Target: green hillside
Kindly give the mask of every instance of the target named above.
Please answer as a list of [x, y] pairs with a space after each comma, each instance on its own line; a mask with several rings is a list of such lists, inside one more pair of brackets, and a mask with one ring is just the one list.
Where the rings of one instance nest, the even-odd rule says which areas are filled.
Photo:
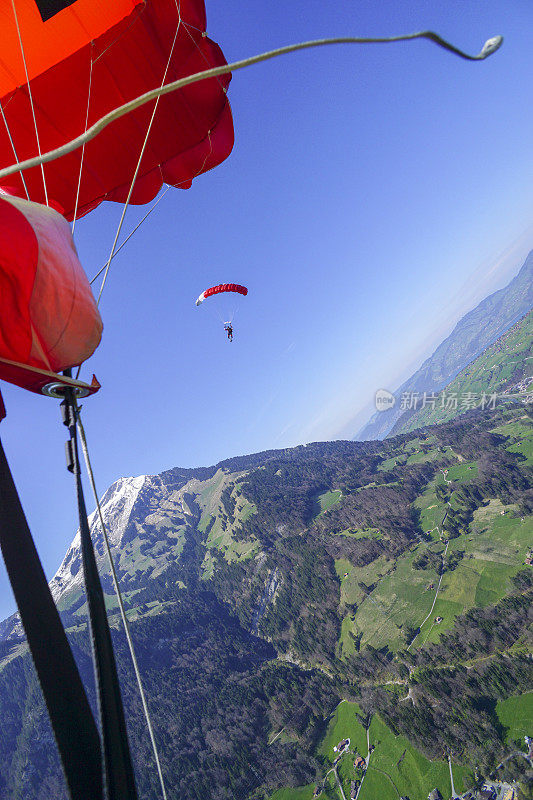
[[409, 432], [422, 427], [447, 421], [474, 408], [499, 406], [514, 395], [526, 392], [533, 380], [533, 309], [464, 369], [439, 393], [419, 396], [414, 399], [417, 409], [414, 413], [404, 415], [393, 429], [392, 435]]
[[[363, 780], [359, 800], [384, 800], [402, 795], [421, 800], [436, 786], [449, 797], [449, 765], [443, 754], [452, 753], [455, 788], [471, 787], [475, 770], [483, 777], [519, 746], [531, 717], [529, 686], [533, 685], [533, 639], [529, 615], [533, 599], [533, 574], [527, 563], [533, 544], [533, 415], [530, 407], [514, 404], [463, 417], [424, 430], [376, 442], [329, 442], [241, 457], [202, 470], [172, 470], [139, 482], [122, 529], [117, 565], [156, 730], [164, 742], [163, 767], [171, 795], [181, 799], [306, 800], [323, 784], [325, 798], [342, 800], [339, 783], [348, 798], [352, 780]], [[65, 799], [61, 770], [51, 744], [51, 732], [23, 639], [13, 620], [0, 644], [0, 712], [4, 724], [0, 745], [0, 797], [29, 800]], [[102, 550], [100, 557], [142, 798], [156, 800], [158, 793], [133, 675]], [[91, 685], [90, 644], [85, 622], [85, 599], [72, 550], [60, 605], [84, 679]], [[355, 752], [367, 757], [367, 739], [374, 747], [366, 773], [353, 771]], [[334, 745], [349, 736], [350, 749], [333, 768]], [[513, 776], [526, 788], [527, 762], [513, 764]]]
[[[395, 735], [379, 715], [366, 716], [357, 703], [342, 701], [329, 719], [323, 738], [318, 745], [316, 752], [323, 764], [323, 777], [305, 787], [279, 790], [273, 794], [271, 800], [311, 800], [317, 786], [325, 786], [321, 798], [340, 798], [338, 783], [332, 770], [334, 762], [338, 755], [332, 748], [347, 738], [351, 741], [346, 752], [342, 754], [337, 766], [337, 774], [346, 798], [350, 796], [351, 783], [354, 779], [361, 784], [359, 800], [394, 800], [400, 795], [408, 795], [413, 798], [426, 798], [432, 789], [438, 788], [445, 798], [451, 794], [449, 766], [447, 761], [442, 759], [428, 760], [402, 736]], [[463, 779], [472, 782], [472, 777], [467, 768], [455, 766], [453, 770], [456, 791], [463, 791], [464, 786]], [[354, 759], [359, 755], [365, 759], [369, 757], [367, 770], [354, 766]], [[370, 756], [367, 741], [367, 726], [369, 744], [372, 749]]]

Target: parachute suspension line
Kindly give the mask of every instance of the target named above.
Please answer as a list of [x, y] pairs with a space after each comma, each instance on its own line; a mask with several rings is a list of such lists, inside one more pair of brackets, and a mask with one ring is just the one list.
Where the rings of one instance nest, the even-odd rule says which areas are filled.
[[[183, 24], [187, 34], [193, 43], [197, 51], [206, 64], [209, 65], [208, 60], [204, 53], [197, 43], [190, 31], [189, 28], [195, 26], [191, 26], [184, 22]], [[211, 135], [212, 131], [210, 129], [207, 134], [209, 145], [209, 150], [204, 159], [201, 166], [194, 177], [198, 177], [203, 171], [206, 163], [212, 154], [213, 152], [212, 139]], [[226, 93], [226, 87], [223, 86], [219, 76], [217, 74], [216, 79], [219, 86], [225, 95]], [[201, 31], [203, 37], [207, 36], [207, 32]], [[181, 7], [181, 0], [175, 0], [176, 6], [179, 1]], [[181, 13], [179, 8], [177, 13]], [[198, 28], [193, 28], [198, 31]]]
[[[80, 165], [77, 184], [74, 214], [72, 224], [72, 235], [74, 234], [77, 217], [79, 198], [85, 151], [85, 143], [84, 143], [81, 154]], [[84, 131], [85, 133], [87, 130], [92, 87], [92, 80], [94, 60], [93, 59], [94, 46], [91, 41], [91, 51], [89, 76], [88, 95], [86, 113]]]
[[391, 37], [343, 37], [313, 40], [285, 46], [234, 62], [187, 76], [145, 93], [121, 106], [114, 109], [96, 122], [84, 133], [61, 146], [40, 156], [0, 170], [0, 179], [20, 171], [44, 164], [57, 159], [81, 147], [83, 143], [92, 140], [110, 124], [116, 120], [158, 97], [171, 93], [191, 84], [235, 71], [294, 52], [330, 45], [388, 43], [426, 39], [459, 57], [469, 61], [481, 61], [491, 56], [502, 45], [503, 37], [495, 36], [488, 40], [478, 54], [471, 55], [459, 49], [432, 31], [423, 31]]
[[[164, 197], [171, 187], [167, 185], [166, 187], [143, 217], [123, 241], [120, 246], [116, 248], [112, 258], [114, 258], [131, 238], [136, 232]], [[101, 268], [93, 277], [89, 282], [91, 286], [107, 267], [107, 262]]]
[[[68, 468], [75, 478], [80, 530], [80, 541], [84, 581], [87, 599], [89, 626], [92, 645], [98, 704], [100, 716], [104, 773], [107, 800], [138, 800], [116, 663], [104, 598], [89, 527], [82, 482], [78, 450], [77, 427], [78, 408], [74, 391], [67, 388], [61, 407], [64, 425], [69, 429], [70, 439], [67, 443]], [[70, 378], [71, 369], [64, 372]]]
[[[32, 94], [24, 48], [17, 14], [15, 4], [15, 0], [11, 0], [12, 7], [16, 26], [20, 49], [23, 62], [30, 103], [34, 125], [39, 158], [42, 158], [42, 154], [40, 145], [40, 141], [36, 119], [35, 111]], [[48, 207], [49, 202], [43, 163], [41, 163], [41, 170], [45, 199], [45, 203]]]
[[80, 410], [78, 407], [76, 419], [86, 466], [92, 490], [98, 513], [99, 522], [101, 527], [106, 551], [110, 566], [115, 591], [135, 673], [155, 760], [163, 797], [167, 800], [167, 795], [157, 746], [152, 723], [143, 686], [127, 616], [111, 550], [107, 529], [103, 517], [102, 509], [98, 495], [93, 471], [90, 459], [85, 431], [81, 418]]
[[[198, 45], [194, 37], [190, 32], [189, 28], [198, 31], [199, 29], [189, 24], [184, 22], [183, 24], [186, 31], [189, 37], [195, 46], [201, 57], [204, 62], [209, 66], [209, 62], [205, 54]], [[225, 95], [226, 89], [222, 84], [220, 80], [219, 76], [215, 76], [220, 87]], [[201, 31], [203, 37], [207, 37], [207, 32]]]
[[[3, 106], [0, 101], [0, 110], [14, 155], [18, 165], [20, 163], [18, 155], [12, 136], [5, 114]], [[27, 186], [23, 172], [20, 172], [20, 175], [26, 195], [27, 199], [30, 200], [30, 198]]]
[[98, 56], [95, 58], [94, 63], [96, 63], [115, 45], [123, 38], [127, 35], [128, 31], [133, 27], [141, 16], [145, 9], [147, 4], [147, 0], [144, 0], [136, 5], [137, 6], [130, 16], [130, 21], [126, 28], [124, 28], [114, 40], [110, 41], [104, 49], [100, 51]]
[[212, 155], [213, 151], [211, 133], [210, 129], [207, 134], [209, 142], [209, 151], [206, 155], [200, 167], [194, 177], [198, 177], [202, 172], [209, 157]]
[[[105, 269], [97, 300], [97, 305], [99, 305], [107, 278], [111, 262], [115, 254], [117, 244], [122, 228], [127, 210], [138, 174], [153, 124], [159, 103], [160, 95], [156, 95], [156, 100], [148, 126], [143, 144], [139, 156], [127, 196], [107, 263]], [[164, 87], [166, 78], [171, 61], [181, 23], [181, 17], [178, 22], [161, 84], [159, 91]]]

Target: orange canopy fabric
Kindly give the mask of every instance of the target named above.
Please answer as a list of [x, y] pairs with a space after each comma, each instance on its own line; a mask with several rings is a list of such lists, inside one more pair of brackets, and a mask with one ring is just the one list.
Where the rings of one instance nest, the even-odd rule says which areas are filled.
[[[3, 37], [0, 52], [0, 99], [6, 122], [0, 118], [0, 167], [38, 155], [38, 146], [16, 22], [20, 28], [22, 47], [26, 58], [41, 153], [70, 141], [111, 110], [162, 84], [166, 71], [165, 83], [226, 62], [219, 47], [205, 36], [205, 9], [203, 0], [147, 0], [138, 4], [131, 0], [77, 0], [69, 4], [63, 0], [15, 0], [16, 21], [11, 0], [0, 0], [0, 28]], [[230, 154], [233, 144], [233, 125], [226, 93], [230, 75], [193, 84], [160, 100], [130, 203], [149, 203], [164, 183], [186, 188], [196, 176], [216, 166]], [[86, 145], [80, 183], [78, 217], [84, 214], [104, 200], [125, 201], [154, 108], [155, 101], [116, 121]], [[81, 149], [43, 167], [49, 197], [62, 207], [68, 220], [73, 217], [82, 154]], [[24, 177], [31, 201], [47, 202], [40, 167], [25, 171]], [[20, 175], [8, 179], [9, 188], [23, 198], [25, 191]]]

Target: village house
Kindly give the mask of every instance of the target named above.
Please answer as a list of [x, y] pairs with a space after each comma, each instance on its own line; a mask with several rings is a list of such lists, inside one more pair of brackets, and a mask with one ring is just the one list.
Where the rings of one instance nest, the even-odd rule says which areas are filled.
[[479, 792], [479, 796], [480, 800], [496, 800], [498, 792], [495, 787], [487, 784], [484, 784]]
[[334, 748], [333, 747], [334, 752], [342, 752], [349, 747], [350, 743], [350, 739], [349, 738], [341, 740]]

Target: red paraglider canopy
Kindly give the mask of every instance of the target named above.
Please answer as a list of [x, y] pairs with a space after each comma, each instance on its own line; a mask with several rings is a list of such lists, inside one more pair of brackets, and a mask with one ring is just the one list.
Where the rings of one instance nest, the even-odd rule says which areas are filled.
[[[220, 48], [205, 35], [206, 20], [203, 0], [147, 0], [143, 2], [124, 0], [95, 4], [93, 0], [13, 0], [0, 0], [2, 47], [0, 53], [0, 94], [4, 120], [0, 120], [0, 168], [14, 163], [61, 146], [82, 133], [106, 113], [145, 92], [185, 76], [226, 63]], [[160, 99], [130, 202], [139, 205], [152, 200], [164, 183], [188, 189], [193, 178], [219, 164], [230, 154], [233, 144], [233, 126], [226, 90], [231, 76], [226, 75], [198, 82]], [[77, 216], [82, 216], [104, 200], [125, 201], [155, 105], [155, 100], [111, 124], [84, 148]], [[23, 172], [30, 200], [46, 204], [48, 198], [58, 202], [69, 220], [74, 214], [82, 153], [81, 149], [44, 166], [45, 190], [40, 167]], [[27, 194], [20, 175], [9, 178], [10, 188], [23, 198]], [[22, 52], [25, 58], [30, 83], [26, 79]], [[17, 32], [17, 21], [20, 27], [22, 47]]]
[[201, 304], [207, 297], [224, 292], [235, 292], [246, 296], [249, 290], [244, 286], [232, 283], [225, 283], [227, 284], [222, 284], [211, 287], [203, 292], [198, 298], [196, 302], [197, 306]]
[[[94, 352], [101, 339], [102, 322], [85, 273], [78, 259], [68, 223], [57, 211], [43, 205], [0, 194], [0, 296], [1, 300], [0, 331], [0, 377], [34, 391], [40, 391], [46, 386], [57, 382], [57, 372], [82, 363]], [[85, 393], [90, 393], [90, 387], [84, 386]]]
[[[58, 379], [90, 394], [99, 384], [83, 385], [57, 375], [59, 371], [82, 363], [92, 353], [100, 338], [101, 322], [85, 275], [77, 259], [65, 220], [37, 204], [59, 208], [68, 220], [84, 215], [104, 200], [142, 204], [151, 201], [164, 183], [187, 189], [195, 177], [221, 163], [233, 147], [233, 125], [226, 91], [231, 75], [196, 82], [146, 105], [115, 121], [82, 148], [56, 160], [10, 177], [0, 208], [0, 378], [37, 392]], [[204, 0], [116, 0], [101, 4], [90, 0], [0, 0], [2, 44], [0, 51], [0, 168], [57, 148], [74, 139], [109, 112], [144, 93], [181, 78], [226, 63], [219, 46], [207, 38]]]

